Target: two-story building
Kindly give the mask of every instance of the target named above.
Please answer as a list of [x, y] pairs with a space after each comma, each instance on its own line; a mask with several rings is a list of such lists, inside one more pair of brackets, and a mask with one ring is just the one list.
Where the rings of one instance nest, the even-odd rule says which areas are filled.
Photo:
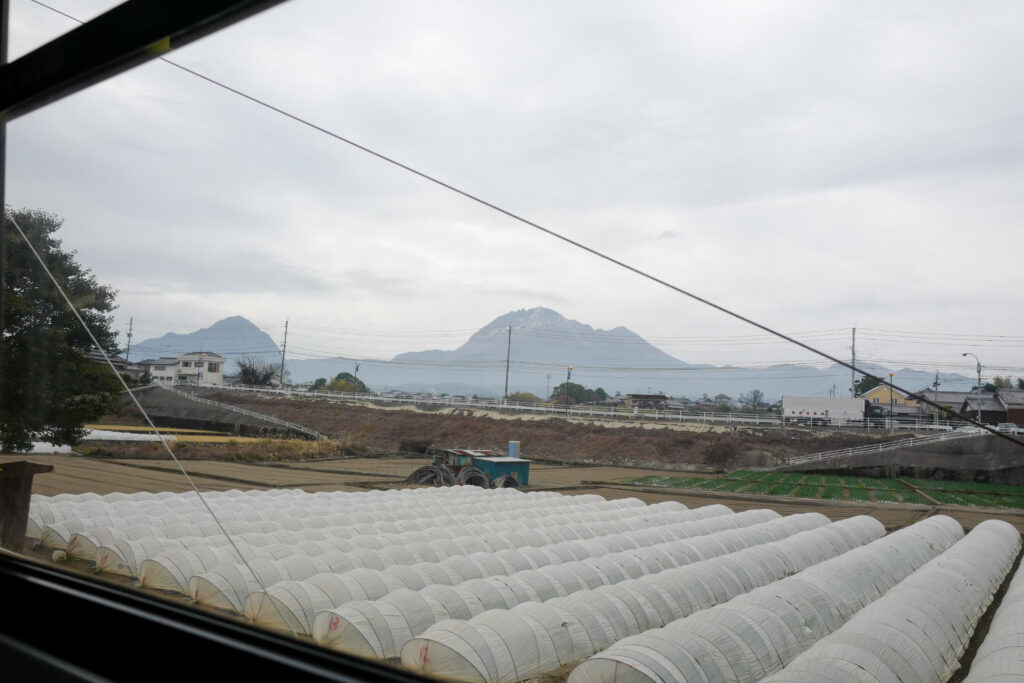
[[862, 394], [859, 396], [874, 405], [890, 406], [890, 403], [895, 406], [912, 405], [916, 405], [916, 401], [907, 402], [907, 397], [899, 391], [894, 389], [889, 384], [881, 384]]
[[215, 353], [197, 351], [174, 357], [165, 357], [143, 361], [154, 383], [163, 384], [174, 384], [178, 383], [223, 385], [225, 365], [228, 359]]

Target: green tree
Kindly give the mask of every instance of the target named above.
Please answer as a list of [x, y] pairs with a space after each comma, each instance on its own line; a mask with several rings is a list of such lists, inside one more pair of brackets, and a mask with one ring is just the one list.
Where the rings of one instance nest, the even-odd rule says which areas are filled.
[[880, 386], [882, 382], [874, 378], [865, 376], [861, 378], [854, 383], [856, 394], [857, 396], [861, 396], [876, 387]]
[[324, 388], [327, 384], [327, 378], [317, 378], [311, 387], [311, 391], [318, 391]]
[[[2, 285], [5, 291], [3, 343], [0, 352], [0, 451], [29, 450], [32, 440], [43, 440], [59, 445], [75, 445], [84, 435], [84, 423], [98, 418], [115, 406], [121, 385], [109, 367], [86, 358], [94, 344], [15, 228], [9, 224], [4, 237], [8, 260]], [[74, 252], [65, 251], [56, 235], [63, 222], [58, 216], [38, 210], [17, 210], [9, 214], [28, 237], [104, 349], [113, 354], [117, 351], [116, 334], [111, 328], [111, 312], [115, 307], [115, 290], [100, 284], [91, 272], [76, 262]]]
[[575, 404], [586, 402], [587, 398], [587, 389], [582, 385], [571, 382], [563, 382], [555, 387], [552, 391], [550, 398], [554, 402], [562, 404], [566, 403]]
[[508, 400], [512, 402], [523, 403], [542, 403], [544, 400], [530, 392], [520, 391], [509, 394]]
[[369, 391], [366, 385], [360, 380], [352, 374], [348, 372], [343, 372], [336, 375], [334, 379], [325, 387], [330, 391], [349, 393], [368, 393]]
[[268, 386], [274, 383], [279, 373], [279, 366], [255, 356], [245, 356], [236, 362], [239, 367], [238, 376], [241, 384], [251, 386]]

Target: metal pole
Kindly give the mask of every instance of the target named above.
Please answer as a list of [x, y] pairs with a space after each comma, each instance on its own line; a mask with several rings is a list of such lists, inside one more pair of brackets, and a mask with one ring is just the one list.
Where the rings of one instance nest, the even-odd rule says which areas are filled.
[[[852, 366], [856, 367], [856, 353], [855, 349], [856, 327], [852, 327], [852, 334], [851, 357], [851, 365]], [[856, 383], [855, 372], [852, 367], [851, 368], [851, 397], [856, 398]]]
[[569, 382], [571, 378], [571, 374], [573, 367], [569, 366], [568, 368], [567, 377], [564, 390], [565, 399], [565, 403], [568, 410], [569, 402]]
[[286, 323], [284, 331], [284, 338], [282, 347], [279, 382], [279, 387], [283, 389], [284, 383], [285, 357], [289, 321], [286, 318]]
[[504, 397], [507, 399], [508, 395], [509, 369], [512, 325], [509, 325], [508, 330], [508, 341], [507, 345], [506, 366]]
[[980, 360], [976, 354], [969, 352], [965, 352], [961, 355], [965, 357], [969, 355], [975, 358], [976, 362], [977, 378], [977, 421], [980, 425], [982, 421], [981, 387], [981, 378], [982, 366]]
[[890, 380], [889, 384], [890, 392], [890, 430], [894, 430], [894, 412], [893, 389], [893, 377], [894, 373], [889, 373]]

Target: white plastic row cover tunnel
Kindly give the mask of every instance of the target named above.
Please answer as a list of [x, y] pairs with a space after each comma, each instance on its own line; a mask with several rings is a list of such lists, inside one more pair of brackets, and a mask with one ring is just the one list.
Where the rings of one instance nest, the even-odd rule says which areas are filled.
[[965, 683], [1001, 683], [1021, 680], [1024, 675], [1024, 563], [1023, 561], [1012, 579], [989, 626], [985, 639], [976, 652]]
[[[316, 614], [358, 600], [373, 600], [399, 589], [419, 590], [435, 584], [454, 586], [467, 581], [505, 575], [528, 581], [539, 594], [563, 594], [582, 580], [612, 580], [608, 575], [627, 567], [629, 571], [657, 570], [709, 552], [720, 553], [724, 540], [701, 542], [700, 537], [778, 519], [779, 515], [771, 510], [752, 510], [737, 514], [719, 515], [623, 535], [595, 538], [585, 542], [570, 542], [535, 548], [506, 549], [490, 556], [480, 554], [453, 558], [434, 565], [424, 564], [413, 565], [400, 572], [385, 570], [388, 578], [400, 582], [388, 590], [371, 592], [361, 585], [354, 586], [344, 577], [314, 577], [307, 581], [289, 582], [269, 587], [267, 592], [255, 591], [246, 598], [244, 614], [255, 623], [273, 629], [309, 632]], [[816, 517], [795, 522], [791, 525], [820, 523]], [[510, 561], [518, 556], [527, 563]], [[571, 572], [565, 563], [573, 563]]]
[[[407, 557], [406, 562], [428, 561], [433, 557], [484, 551], [491, 552], [507, 545], [533, 546], [621, 531], [636, 533], [673, 523], [732, 512], [724, 506], [709, 506], [692, 511], [682, 506], [663, 506], [659, 504], [651, 511], [635, 514], [637, 509], [624, 510], [620, 519], [535, 527], [532, 520], [515, 519], [487, 524], [473, 523], [397, 533], [362, 533], [354, 536], [346, 527], [297, 531], [293, 533], [309, 538], [312, 531], [322, 532], [323, 543], [331, 544], [333, 548], [304, 546], [317, 552], [339, 551], [378, 557], [390, 545], [392, 554], [399, 553]], [[224, 537], [186, 537], [175, 539], [143, 536], [135, 540], [116, 540], [109, 544], [98, 545], [94, 557], [97, 571], [138, 576], [143, 561], [156, 558], [171, 550], [195, 550], [200, 546], [222, 547], [227, 541], [213, 542]], [[264, 548], [264, 537], [255, 537], [256, 543], [248, 543], [249, 535], [244, 534], [235, 540], [245, 558], [262, 556], [272, 559], [280, 554], [278, 550]], [[396, 561], [384, 557], [368, 564], [360, 563], [355, 566], [388, 566]], [[545, 514], [550, 518], [562, 516], [554, 510], [546, 510]], [[418, 558], [409, 554], [419, 552]]]
[[[692, 518], [685, 506], [660, 503], [646, 509], [634, 508], [619, 510], [578, 511], [549, 514], [543, 519], [517, 517], [509, 519], [502, 515], [486, 513], [475, 514], [469, 521], [438, 528], [437, 516], [425, 514], [414, 520], [379, 519], [372, 523], [323, 526], [337, 515], [313, 520], [318, 526], [286, 529], [276, 522], [222, 521], [227, 531], [248, 545], [263, 546], [275, 543], [298, 543], [305, 540], [332, 541], [351, 540], [337, 548], [345, 550], [359, 546], [379, 548], [381, 538], [401, 537], [395, 543], [402, 544], [432, 541], [439, 536], [448, 538], [469, 533], [484, 536], [517, 531], [524, 534], [524, 543], [553, 532], [567, 538], [584, 538], [611, 531], [636, 531], [660, 524]], [[212, 519], [195, 524], [176, 524], [162, 527], [146, 524], [124, 527], [99, 526], [72, 533], [64, 523], [45, 527], [43, 545], [57, 548], [70, 533], [66, 551], [76, 559], [95, 560], [99, 548], [145, 538], [159, 538], [167, 548], [175, 547], [184, 549], [199, 545], [221, 546], [227, 543], [219, 527]]]
[[427, 674], [457, 680], [509, 683], [534, 677], [578, 661], [621, 640], [721, 602], [885, 535], [883, 526], [871, 517], [855, 517], [721, 556], [600, 589], [583, 591], [542, 603], [547, 615], [543, 617], [537, 609], [490, 611], [467, 621], [446, 620], [438, 623], [419, 636], [408, 641], [401, 650], [402, 663], [408, 667]]
[[[634, 520], [629, 519], [593, 524], [581, 529], [550, 527], [530, 530], [528, 523], [507, 522], [507, 528], [494, 531], [490, 528], [476, 530], [479, 535], [459, 535], [473, 530], [459, 527], [400, 534], [365, 535], [316, 543], [278, 544], [271, 546], [253, 546], [239, 540], [235, 544], [246, 560], [261, 559], [272, 561], [298, 554], [312, 553], [309, 573], [285, 572], [278, 580], [307, 578], [317, 573], [366, 567], [376, 569], [434, 561], [456, 562], [455, 558], [471, 555], [493, 558], [497, 551], [545, 546], [570, 541], [591, 540], [603, 528], [610, 530], [632, 528]], [[144, 586], [157, 587], [156, 581], [166, 590], [189, 591], [190, 578], [215, 570], [216, 565], [190, 563], [195, 572], [168, 586], [159, 566], [165, 565], [164, 555], [178, 557], [180, 552], [198, 553], [202, 548], [214, 548], [205, 543], [191, 545], [156, 539], [131, 542], [119, 541], [110, 546], [101, 546], [96, 552], [96, 566], [99, 571], [137, 575]], [[605, 551], [635, 546], [634, 536], [660, 539], [664, 535], [661, 529], [684, 520], [698, 520], [733, 513], [723, 505], [708, 508], [652, 513], [644, 517], [645, 529], [631, 530], [631, 535], [609, 533], [604, 546]], [[218, 590], [231, 588], [237, 595], [226, 599], [240, 609], [242, 600], [260, 585], [249, 573], [230, 575], [245, 579], [240, 583], [215, 581]], [[224, 600], [215, 596], [215, 602], [220, 605]], [[227, 563], [241, 563], [236, 557]], [[501, 560], [495, 560], [496, 566], [501, 567]]]
[[[406, 556], [384, 558], [391, 561], [366, 564], [362, 558], [349, 554], [321, 558], [333, 562], [328, 576], [319, 576], [316, 571], [303, 577], [291, 572], [292, 581], [278, 586], [271, 586], [275, 581], [264, 580], [262, 585], [270, 588], [269, 596], [263, 593], [262, 588], [244, 568], [211, 571], [191, 578], [188, 593], [202, 603], [240, 611], [245, 603], [245, 613], [254, 622], [270, 628], [283, 628], [281, 604], [264, 604], [282, 602], [297, 620], [291, 630], [308, 633], [309, 622], [316, 613], [356, 599], [375, 599], [400, 588], [418, 589], [437, 583], [452, 585], [462, 581], [535, 569], [543, 566], [604, 555], [626, 549], [634, 551], [662, 543], [669, 538], [683, 538], [744, 524], [751, 524], [779, 517], [776, 512], [761, 510], [734, 515], [723, 506], [710, 506], [671, 514], [663, 519], [653, 515], [649, 517], [650, 523], [659, 525], [627, 533], [611, 533], [588, 538], [534, 546], [513, 534], [499, 534], [488, 539], [491, 550], [459, 555], [432, 552], [430, 557], [418, 556], [409, 545], [396, 547]], [[335, 574], [361, 567], [381, 574], [371, 590]], [[692, 521], [659, 524], [667, 519], [687, 519]], [[596, 527], [588, 532], [597, 533]]]
[[[566, 509], [560, 506], [550, 509], [543, 504], [535, 505], [528, 516], [521, 511], [511, 518], [504, 513], [477, 512], [461, 524], [440, 526], [436, 514], [422, 511], [415, 520], [391, 520], [386, 512], [377, 513], [375, 522], [351, 523], [337, 520], [337, 513], [311, 518], [263, 522], [231, 521], [223, 522], [228, 532], [253, 545], [266, 545], [265, 535], [302, 534], [305, 540], [352, 539], [352, 543], [343, 549], [355, 546], [377, 547], [379, 537], [402, 535], [400, 542], [404, 544], [418, 540], [455, 536], [459, 530], [475, 529], [484, 535], [514, 528], [526, 534], [527, 540], [555, 531], [575, 537], [592, 535], [592, 529], [613, 526], [618, 530], [636, 530], [649, 526], [654, 518], [674, 514], [688, 520], [686, 506], [660, 503], [646, 508], [633, 507], [619, 510], [592, 510]], [[218, 525], [206, 515], [201, 522], [175, 524], [164, 527], [163, 533], [153, 528], [160, 519], [155, 517], [150, 520], [153, 524], [141, 524], [130, 527], [91, 527], [88, 532], [72, 532], [85, 525], [79, 520], [69, 520], [44, 527], [43, 546], [60, 548], [69, 535], [68, 552], [81, 559], [95, 559], [100, 547], [119, 548], [136, 540], [158, 538], [165, 547], [183, 549], [202, 544], [219, 546], [225, 543]], [[145, 556], [136, 558], [133, 563], [126, 555], [131, 575]], [[559, 526], [558, 519], [574, 520]], [[541, 513], [545, 516], [539, 519], [530, 516]], [[97, 567], [102, 571], [106, 568], [101, 564]], [[409, 535], [418, 531], [420, 536]]]
[[[478, 489], [422, 496], [397, 495], [405, 490], [395, 490], [396, 495], [383, 498], [371, 494], [377, 492], [326, 492], [308, 493], [298, 490], [208, 492], [207, 501], [225, 522], [253, 519], [289, 523], [304, 519], [318, 520], [336, 514], [338, 525], [377, 521], [377, 512], [388, 511], [396, 519], [417, 519], [426, 507], [436, 511], [442, 504], [446, 515], [473, 515], [485, 500], [489, 510], [497, 512], [529, 508], [538, 502], [575, 509], [589, 509], [596, 504], [608, 511], [643, 507], [643, 502], [633, 499], [605, 501], [599, 496], [562, 496], [554, 492], [508, 493], [501, 492], [489, 499], [480, 498], [490, 492]], [[133, 525], [150, 516], [157, 525], [202, 521], [209, 518], [193, 492], [179, 494], [168, 494], [160, 499], [137, 502], [123, 499], [110, 504], [100, 500], [76, 501], [55, 501], [67, 493], [45, 501], [34, 495], [29, 512], [29, 536], [46, 526], [70, 521], [72, 526], [96, 523], [97, 518], [110, 525]], [[137, 496], [141, 494], [109, 494]]]
[[737, 597], [725, 603], [692, 614], [662, 627], [622, 640], [578, 666], [570, 677], [570, 683], [690, 681], [720, 681], [751, 682], [777, 671], [819, 639], [840, 627], [847, 619], [962, 538], [964, 530], [950, 517], [933, 517]]
[[[277, 522], [278, 528], [295, 529], [330, 526], [377, 525], [383, 519], [391, 522], [421, 520], [430, 516], [437, 525], [455, 525], [485, 519], [498, 522], [513, 519], [536, 520], [535, 527], [552, 524], [550, 513], [554, 507], [563, 512], [594, 512], [601, 519], [614, 519], [617, 513], [630, 509], [642, 512], [650, 508], [634, 498], [606, 501], [598, 496], [564, 496], [554, 492], [504, 493], [512, 489], [485, 491], [476, 487], [458, 487], [459, 493], [379, 500], [379, 496], [367, 499], [370, 493], [331, 492], [327, 494], [298, 492], [284, 498], [278, 490], [231, 498], [212, 498], [208, 503], [231, 534], [253, 530], [253, 522]], [[41, 503], [30, 509], [30, 531], [39, 533], [40, 545], [62, 549], [68, 544], [71, 534], [97, 527], [129, 527], [149, 524], [160, 527], [189, 525], [213, 521], [194, 495], [179, 494], [177, 498], [166, 499], [134, 509], [126, 509], [124, 502], [108, 506], [93, 502], [69, 512], [66, 504], [53, 505]], [[649, 507], [660, 509], [686, 509], [681, 503], [672, 502]], [[219, 533], [214, 524], [208, 532]]]
[[980, 524], [958, 543], [898, 584], [883, 596], [860, 611], [838, 630], [820, 640], [777, 673], [763, 680], [777, 683], [783, 681], [917, 681], [921, 683], [947, 682], [959, 666], [959, 660], [969, 643], [975, 627], [1009, 570], [1020, 548], [1020, 535], [1009, 523], [988, 519]]

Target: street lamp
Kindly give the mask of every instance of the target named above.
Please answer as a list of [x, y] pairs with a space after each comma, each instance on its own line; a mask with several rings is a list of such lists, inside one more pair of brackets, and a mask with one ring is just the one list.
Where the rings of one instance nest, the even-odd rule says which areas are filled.
[[893, 385], [893, 379], [894, 373], [889, 373], [890, 405], [890, 430], [894, 430], [894, 408]]
[[978, 395], [977, 402], [977, 422], [980, 424], [982, 420], [981, 393], [981, 378], [982, 366], [978, 357], [978, 356], [970, 352], [965, 352], [961, 354], [965, 357], [969, 355], [974, 357], [976, 361], [977, 379], [977, 391]]

